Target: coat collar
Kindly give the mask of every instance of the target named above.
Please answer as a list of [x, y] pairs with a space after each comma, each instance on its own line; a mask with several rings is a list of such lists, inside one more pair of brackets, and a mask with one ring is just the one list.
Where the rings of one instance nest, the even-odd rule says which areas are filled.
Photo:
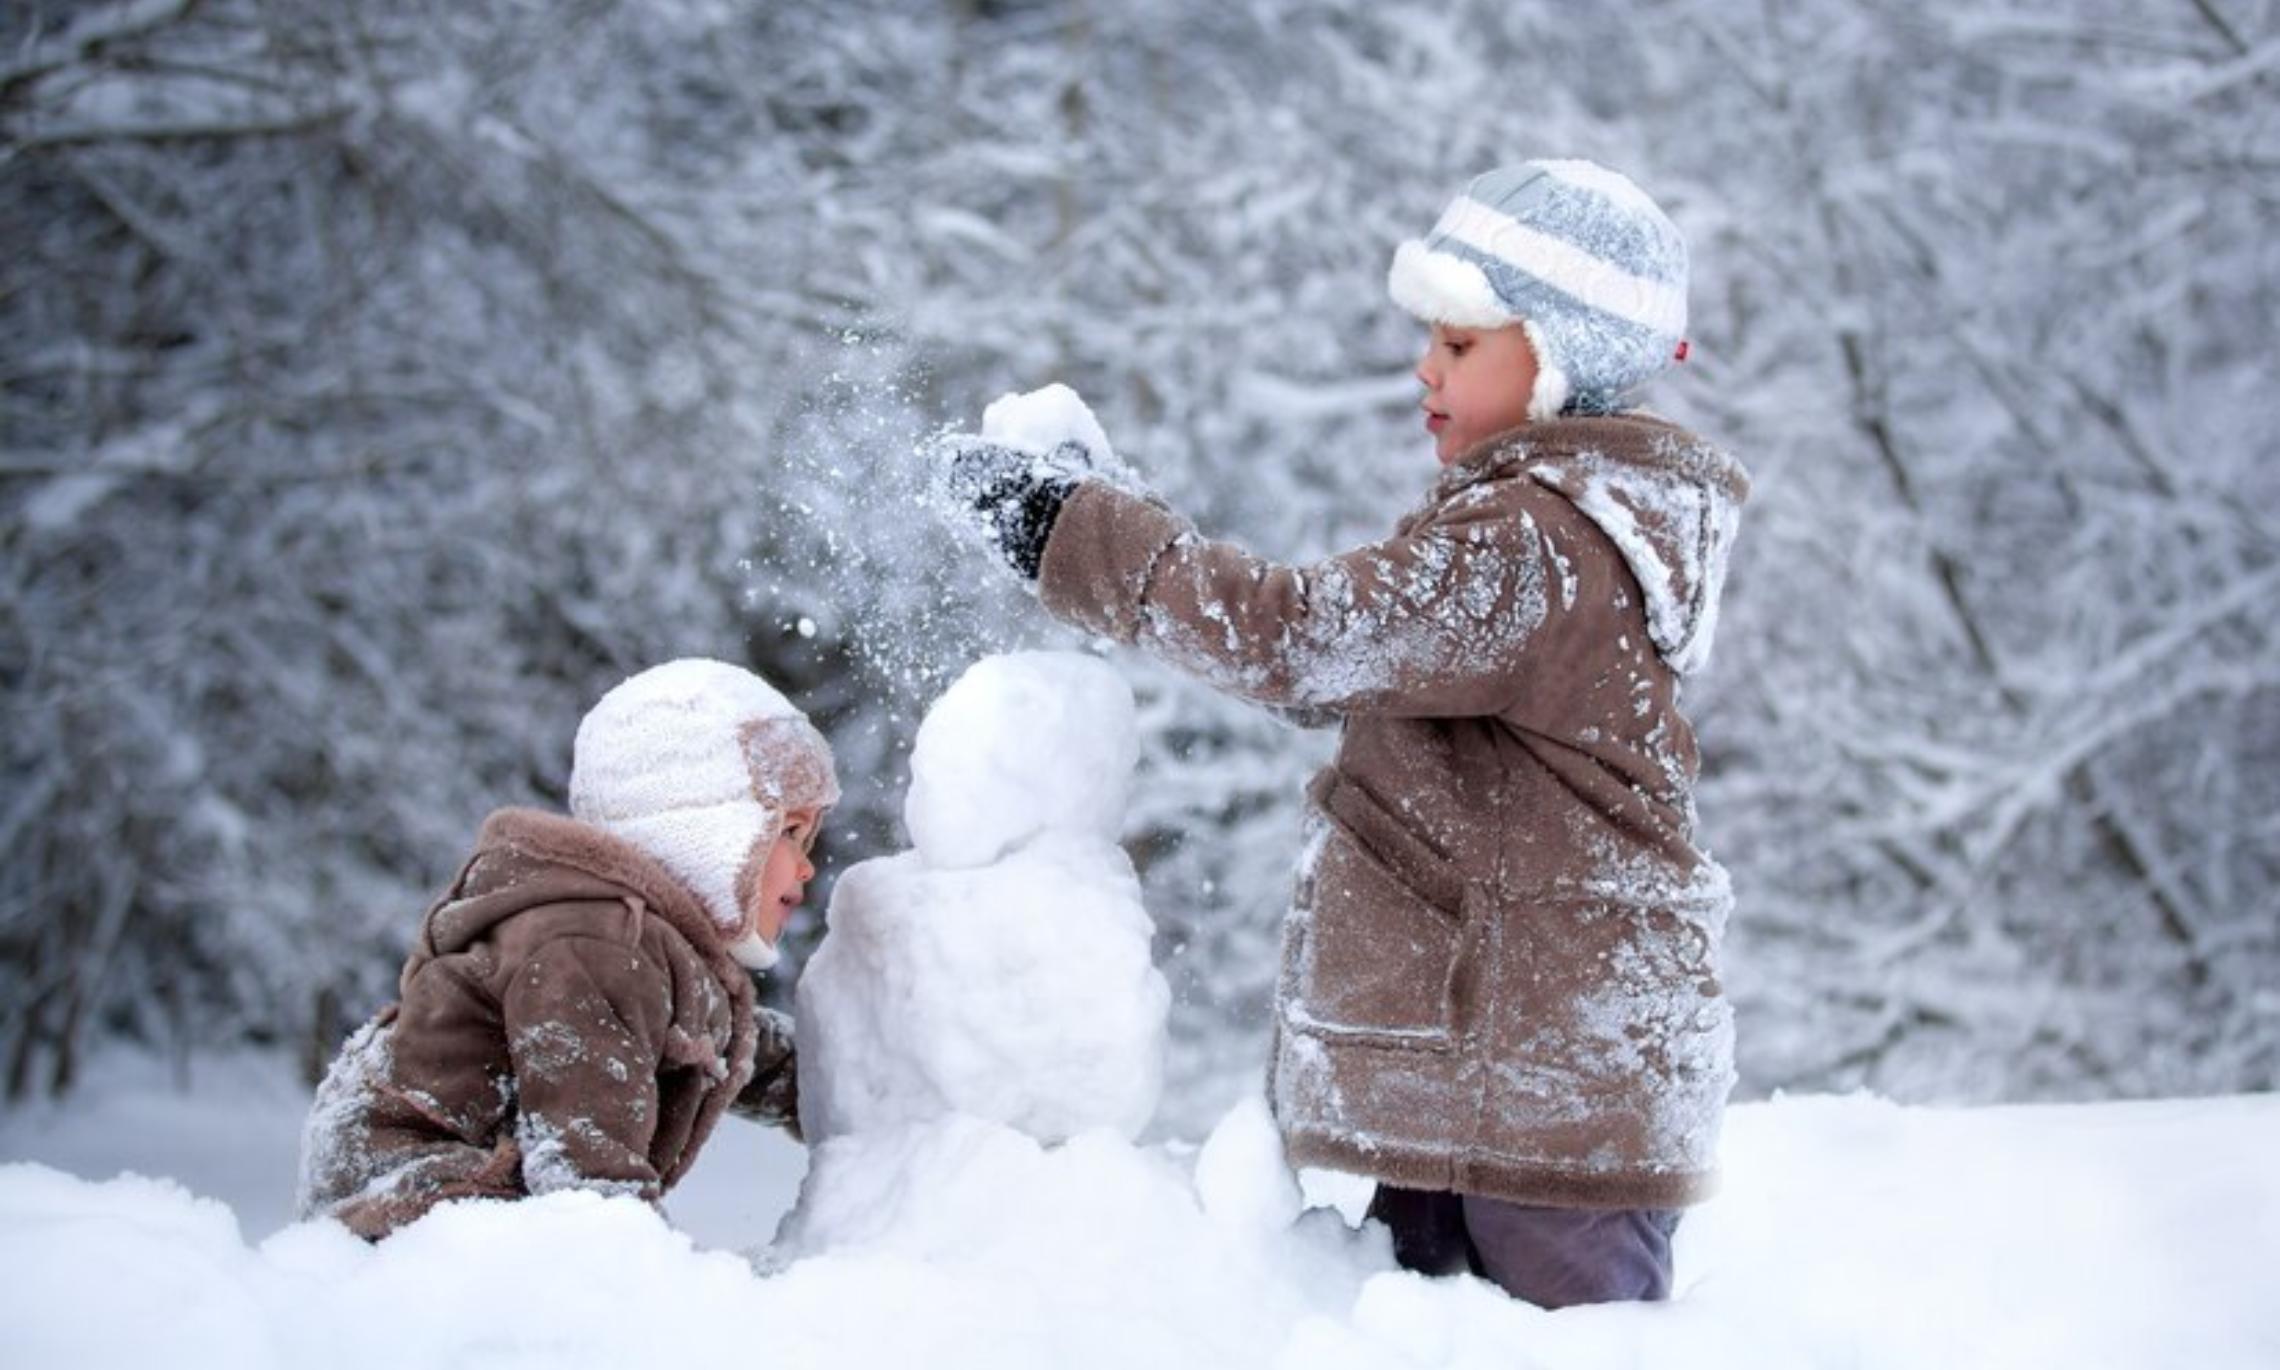
[[725, 985], [747, 984], [750, 979], [729, 955], [722, 932], [709, 917], [699, 896], [654, 858], [628, 842], [587, 823], [538, 809], [504, 808], [488, 816], [480, 832], [475, 851], [448, 898], [431, 912], [422, 933], [433, 951], [444, 951], [473, 940], [499, 921], [538, 904], [565, 899], [639, 899], [648, 913], [661, 918], [695, 948]]

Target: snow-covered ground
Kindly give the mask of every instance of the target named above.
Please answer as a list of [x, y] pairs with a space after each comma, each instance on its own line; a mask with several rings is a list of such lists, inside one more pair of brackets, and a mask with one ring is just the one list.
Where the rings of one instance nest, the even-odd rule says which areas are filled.
[[0, 1117], [0, 1288], [0, 1366], [40, 1366], [660, 1365], [688, 1353], [744, 1365], [1251, 1366], [1847, 1367], [2269, 1367], [2280, 1364], [2280, 1304], [2269, 1293], [2280, 1255], [2280, 1097], [1982, 1110], [1907, 1109], [1865, 1097], [1794, 1099], [1734, 1108], [1726, 1131], [1727, 1186], [1680, 1229], [1678, 1298], [1670, 1306], [1534, 1311], [1469, 1278], [1430, 1282], [1389, 1270], [1382, 1242], [1319, 1210], [1292, 1224], [1257, 1106], [1236, 1113], [1206, 1148], [1141, 1147], [1095, 1132], [1053, 1149], [994, 1124], [958, 1118], [910, 1132], [910, 1168], [842, 1178], [771, 1248], [806, 1166], [800, 1148], [745, 1124], [727, 1123], [661, 1217], [633, 1201], [579, 1196], [443, 1210], [375, 1249], [326, 1224], [285, 1225], [303, 1093], [282, 1061], [252, 1057], [199, 1065], [186, 1093], [148, 1062], [107, 1059], [73, 1103]]

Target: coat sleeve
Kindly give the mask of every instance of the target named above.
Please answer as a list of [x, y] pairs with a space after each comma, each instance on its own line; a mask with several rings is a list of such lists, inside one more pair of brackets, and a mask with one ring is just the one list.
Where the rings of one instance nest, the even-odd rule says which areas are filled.
[[1443, 511], [1396, 536], [1302, 568], [1272, 563], [1225, 542], [1207, 540], [1161, 505], [1095, 480], [1084, 484], [1066, 502], [1046, 548], [1039, 589], [1048, 611], [1080, 627], [1144, 649], [1218, 687], [1276, 710], [1432, 717], [1497, 713], [1515, 696], [1530, 648], [1553, 608], [1567, 598], [1564, 569], [1531, 518], [1482, 500]]
[[663, 972], [652, 970], [635, 948], [596, 938], [563, 935], [543, 942], [515, 969], [500, 1003], [520, 1107], [516, 1127], [525, 1186], [532, 1195], [581, 1187], [657, 1199], [662, 1186], [649, 1154], [657, 1123], [661, 1042], [671, 1011]]
[[731, 1112], [742, 1118], [786, 1130], [796, 1140], [803, 1140], [798, 1121], [797, 1062], [792, 1020], [781, 1012], [763, 1007], [755, 1009], [756, 1042], [754, 1075], [729, 1106]]

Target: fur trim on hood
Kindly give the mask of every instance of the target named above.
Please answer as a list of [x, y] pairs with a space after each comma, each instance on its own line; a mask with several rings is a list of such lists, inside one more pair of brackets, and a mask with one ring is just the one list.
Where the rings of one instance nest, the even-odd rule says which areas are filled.
[[652, 915], [662, 918], [709, 961], [725, 985], [741, 984], [747, 978], [728, 955], [726, 932], [711, 918], [698, 894], [646, 851], [592, 824], [536, 809], [508, 808], [491, 813], [481, 828], [475, 850], [459, 882], [460, 896], [436, 906], [422, 927], [423, 950], [434, 956], [463, 950], [508, 917], [540, 904], [580, 898], [617, 900], [636, 895]]

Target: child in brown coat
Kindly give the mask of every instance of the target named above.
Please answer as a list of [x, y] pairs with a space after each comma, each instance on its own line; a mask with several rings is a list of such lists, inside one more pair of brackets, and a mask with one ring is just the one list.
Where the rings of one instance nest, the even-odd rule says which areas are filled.
[[1385, 539], [1309, 566], [1281, 566], [1203, 536], [1168, 508], [1095, 472], [1081, 444], [1035, 453], [958, 435], [937, 445], [943, 500], [980, 526], [1058, 618], [1152, 652], [1214, 685], [1263, 704], [1343, 723], [1337, 758], [1309, 787], [1309, 829], [1285, 932], [1270, 1093], [1291, 1162], [1370, 1175], [1403, 1264], [1432, 1272], [1471, 1270], [1542, 1306], [1665, 1296], [1676, 1212], [1711, 1191], [1719, 1120], [1733, 1078], [1731, 1014], [1718, 979], [1718, 950], [1732, 898], [1723, 870], [1698, 846], [1693, 793], [1699, 758], [1679, 687], [1708, 660], [1728, 549], [1749, 482], [1737, 461], [1672, 424], [1625, 407], [1625, 395], [1680, 353], [1685, 314], [1686, 247], [1674, 224], [1627, 178], [1585, 162], [1530, 162], [1475, 178], [1426, 237], [1398, 249], [1388, 283], [1396, 301], [1431, 327], [1416, 377], [1442, 472], [1423, 502]]
[[801, 713], [756, 675], [722, 663], [690, 659], [655, 667], [620, 684], [585, 717], [576, 735], [568, 817], [510, 808], [486, 820], [467, 865], [427, 914], [400, 980], [400, 999], [348, 1040], [319, 1089], [304, 1138], [299, 1201], [301, 1216], [330, 1216], [375, 1241], [449, 1199], [515, 1197], [574, 1187], [656, 1200], [686, 1172], [724, 1109], [791, 1127], [797, 1111], [790, 1021], [755, 1005], [751, 973], [774, 965], [776, 939], [814, 873], [807, 857], [823, 814], [839, 797], [830, 749]]

